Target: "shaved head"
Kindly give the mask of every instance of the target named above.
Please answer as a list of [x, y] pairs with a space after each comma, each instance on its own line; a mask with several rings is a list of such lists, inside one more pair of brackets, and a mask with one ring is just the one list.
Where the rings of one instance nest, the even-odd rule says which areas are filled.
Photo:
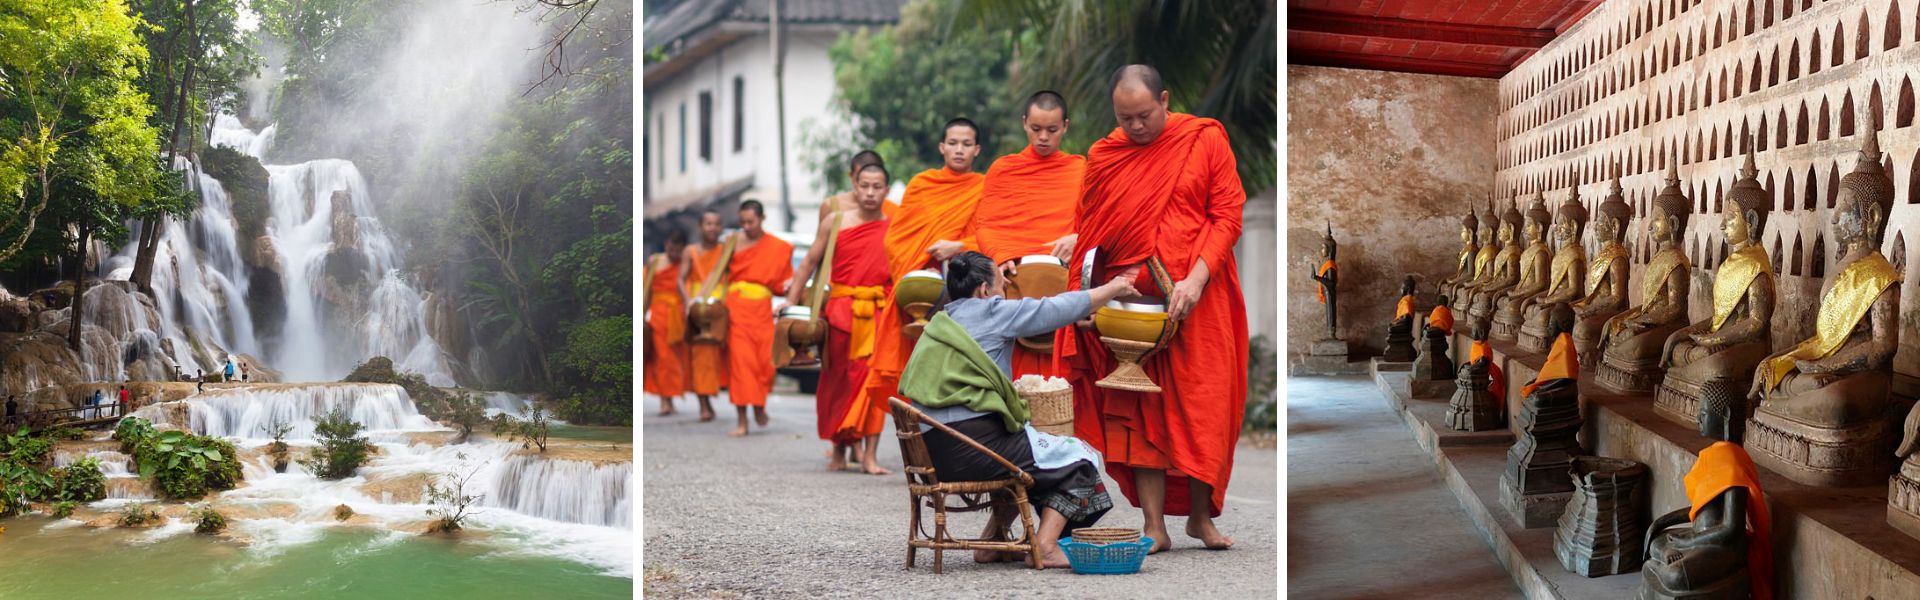
[[1059, 93], [1049, 90], [1042, 90], [1031, 95], [1027, 101], [1024, 116], [1031, 117], [1036, 110], [1045, 111], [1059, 111], [1061, 121], [1069, 118], [1065, 99]]
[[1112, 74], [1110, 92], [1117, 124], [1132, 143], [1139, 145], [1151, 144], [1164, 131], [1168, 115], [1168, 95], [1157, 70], [1147, 65], [1135, 64], [1119, 68]]
[[1165, 90], [1162, 78], [1158, 70], [1146, 64], [1129, 64], [1116, 69], [1111, 76], [1109, 88], [1110, 94], [1116, 91], [1123, 85], [1136, 85], [1142, 87], [1151, 95], [1158, 96]]
[[875, 165], [879, 165], [884, 166], [884, 161], [880, 155], [872, 150], [863, 150], [852, 156], [849, 173], [856, 175], [868, 166]]

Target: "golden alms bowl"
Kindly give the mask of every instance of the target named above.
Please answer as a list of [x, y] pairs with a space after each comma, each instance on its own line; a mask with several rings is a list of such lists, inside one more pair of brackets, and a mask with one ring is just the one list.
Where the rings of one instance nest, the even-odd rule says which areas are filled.
[[[1007, 289], [1007, 297], [1011, 299], [1028, 298], [1046, 298], [1064, 293], [1068, 287], [1068, 273], [1062, 261], [1050, 255], [1028, 255], [1019, 259], [1017, 272]], [[1053, 345], [1054, 334], [1050, 333], [1019, 339], [1015, 342], [1021, 346], [1037, 352], [1051, 353]]]
[[723, 301], [710, 298], [692, 300], [689, 306], [689, 321], [696, 334], [692, 339], [697, 342], [719, 343], [724, 341], [728, 322], [728, 313]]
[[787, 344], [795, 353], [786, 366], [795, 367], [818, 366], [819, 360], [811, 351], [825, 340], [826, 324], [823, 320], [814, 318], [810, 307], [795, 305], [783, 308], [780, 312], [776, 325], [779, 333], [783, 333]]
[[931, 270], [917, 270], [908, 273], [897, 282], [894, 288], [896, 305], [914, 319], [910, 324], [903, 326], [903, 332], [916, 339], [924, 327], [935, 304], [939, 300], [944, 284], [944, 278], [939, 272]]
[[1102, 341], [1112, 351], [1118, 364], [1112, 373], [1095, 383], [1099, 387], [1156, 394], [1162, 390], [1145, 372], [1139, 363], [1148, 355], [1165, 346], [1177, 329], [1176, 323], [1170, 320], [1163, 300], [1143, 297], [1110, 300], [1107, 304], [1094, 312], [1093, 321]]

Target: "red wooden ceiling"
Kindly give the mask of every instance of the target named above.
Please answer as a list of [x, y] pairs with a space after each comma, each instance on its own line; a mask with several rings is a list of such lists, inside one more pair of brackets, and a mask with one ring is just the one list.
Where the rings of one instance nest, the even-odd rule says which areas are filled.
[[1601, 0], [1289, 0], [1288, 23], [1289, 63], [1296, 64], [1475, 77], [1499, 78], [1597, 6]]

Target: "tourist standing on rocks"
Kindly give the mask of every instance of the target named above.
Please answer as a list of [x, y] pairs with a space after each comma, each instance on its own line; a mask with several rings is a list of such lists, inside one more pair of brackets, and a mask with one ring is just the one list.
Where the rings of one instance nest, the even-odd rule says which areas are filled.
[[196, 380], [196, 392], [204, 391], [205, 373], [203, 369], [200, 369], [196, 371], [198, 374]]
[[123, 415], [131, 411], [131, 407], [130, 403], [131, 397], [130, 393], [125, 383], [120, 385], [118, 396], [118, 400], [120, 407], [121, 414]]

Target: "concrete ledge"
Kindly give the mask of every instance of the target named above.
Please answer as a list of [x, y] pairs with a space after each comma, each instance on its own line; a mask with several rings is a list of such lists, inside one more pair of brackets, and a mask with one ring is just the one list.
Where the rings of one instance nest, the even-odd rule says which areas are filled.
[[1447, 423], [1445, 414], [1450, 402], [1450, 397], [1428, 398], [1408, 397], [1397, 379], [1411, 379], [1409, 374], [1387, 372], [1378, 374], [1375, 379], [1396, 410], [1405, 413], [1407, 418], [1420, 421], [1423, 425], [1415, 431], [1428, 431], [1425, 439], [1421, 440], [1422, 447], [1430, 451], [1435, 447], [1468, 446], [1496, 446], [1504, 452], [1514, 441], [1514, 434], [1510, 430], [1503, 428], [1474, 432], [1453, 430]]
[[[1888, 524], [1888, 481], [1847, 488], [1803, 486], [1762, 467], [1761, 482], [1773, 517], [1777, 596], [1785, 598], [1920, 598], [1920, 540]], [[1687, 505], [1682, 480], [1701, 450], [1712, 442], [1692, 429], [1657, 415], [1651, 395], [1624, 395], [1595, 384], [1591, 369], [1581, 374], [1581, 403], [1586, 422], [1580, 436], [1583, 446], [1596, 455], [1629, 459], [1648, 465], [1650, 471], [1646, 490], [1653, 516]], [[1489, 458], [1487, 467], [1474, 467], [1474, 454], [1494, 448], [1457, 448], [1435, 453], [1444, 474], [1450, 468], [1466, 474], [1466, 481], [1488, 476], [1483, 492], [1479, 483], [1468, 487], [1472, 494], [1458, 493], [1463, 505], [1482, 504], [1481, 509], [1498, 505], [1498, 474], [1504, 463], [1503, 452]], [[1507, 373], [1509, 415], [1516, 414], [1520, 403], [1519, 389], [1535, 377], [1545, 357], [1520, 350], [1510, 342], [1492, 341], [1494, 359]], [[1552, 562], [1558, 572], [1550, 542], [1525, 554], [1526, 560]], [[1496, 530], [1483, 527], [1498, 555], [1502, 551]], [[1516, 581], [1534, 597], [1562, 597], [1534, 594], [1522, 573], [1515, 573]], [[1627, 594], [1593, 595], [1582, 593], [1565, 597], [1624, 598]], [[1416, 419], [1408, 418], [1418, 438], [1422, 435]], [[1602, 578], [1634, 577], [1637, 586], [1637, 573]], [[1488, 474], [1476, 474], [1479, 468], [1491, 469]]]

